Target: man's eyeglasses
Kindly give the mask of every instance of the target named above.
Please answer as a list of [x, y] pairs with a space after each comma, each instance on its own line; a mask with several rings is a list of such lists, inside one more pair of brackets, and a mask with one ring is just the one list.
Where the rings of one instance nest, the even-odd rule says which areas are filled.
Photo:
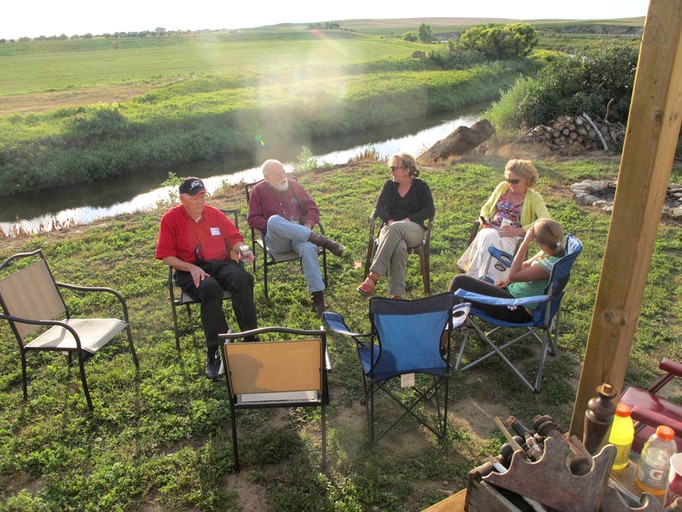
[[393, 171], [395, 171], [399, 169], [404, 169], [404, 167], [396, 166], [390, 166], [390, 170]]
[[520, 183], [521, 180], [519, 179], [509, 179], [505, 178], [505, 181], [511, 184], [517, 185], [516, 184]]

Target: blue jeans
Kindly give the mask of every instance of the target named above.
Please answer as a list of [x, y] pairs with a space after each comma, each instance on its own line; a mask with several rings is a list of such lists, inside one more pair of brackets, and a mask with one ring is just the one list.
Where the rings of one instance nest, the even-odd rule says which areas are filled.
[[274, 215], [268, 218], [265, 242], [270, 250], [276, 253], [296, 252], [301, 259], [301, 264], [308, 288], [311, 293], [323, 290], [324, 286], [319, 263], [317, 246], [308, 240], [311, 230], [301, 225], [288, 220], [278, 215]]

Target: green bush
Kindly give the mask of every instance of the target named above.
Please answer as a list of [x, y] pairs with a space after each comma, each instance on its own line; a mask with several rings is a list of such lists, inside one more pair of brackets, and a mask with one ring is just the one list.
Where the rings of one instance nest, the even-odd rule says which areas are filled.
[[477, 25], [463, 32], [461, 39], [461, 45], [466, 49], [479, 51], [488, 57], [494, 59], [503, 59], [528, 56], [539, 41], [536, 29], [532, 25], [517, 23], [507, 25], [495, 23], [486, 25]]
[[552, 120], [562, 115], [580, 115], [584, 112], [596, 117], [605, 118], [612, 122], [619, 122], [626, 124], [628, 115], [638, 57], [638, 51], [627, 46], [618, 44], [608, 47], [579, 54], [572, 58], [551, 62], [539, 72], [533, 84], [525, 85], [527, 93], [519, 106], [523, 126], [530, 127], [540, 124], [547, 124]]

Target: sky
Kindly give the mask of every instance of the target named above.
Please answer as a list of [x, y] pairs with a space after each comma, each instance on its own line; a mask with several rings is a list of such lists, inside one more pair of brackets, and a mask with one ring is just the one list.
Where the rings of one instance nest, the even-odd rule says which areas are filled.
[[261, 0], [255, 3], [224, 0], [195, 0], [181, 2], [177, 0], [120, 0], [109, 2], [90, 0], [6, 0], [0, 12], [0, 38], [11, 39], [26, 37], [115, 33], [154, 30], [159, 27], [168, 30], [232, 29], [255, 27], [283, 23], [309, 23], [355, 19], [432, 18], [504, 18], [513, 20], [562, 19], [609, 19], [646, 16], [650, 0], [572, 0], [567, 2], [552, 0], [484, 0], [448, 2], [442, 0], [396, 1], [381, 0], [303, 1]]

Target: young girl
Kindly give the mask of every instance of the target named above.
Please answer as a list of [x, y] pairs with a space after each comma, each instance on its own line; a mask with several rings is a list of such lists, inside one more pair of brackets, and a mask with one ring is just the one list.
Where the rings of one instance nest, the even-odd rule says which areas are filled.
[[[462, 289], [488, 296], [504, 298], [520, 298], [543, 294], [548, 284], [549, 276], [554, 265], [565, 253], [563, 245], [564, 235], [561, 225], [554, 220], [547, 218], [541, 218], [534, 222], [526, 232], [523, 240], [515, 256], [507, 277], [493, 284], [464, 274], [458, 275], [453, 279], [450, 285], [450, 292]], [[536, 305], [532, 304], [512, 309], [506, 306], [497, 306], [473, 302], [472, 306], [498, 319], [515, 323], [522, 323], [532, 320], [533, 310]], [[536, 255], [526, 260], [529, 245], [532, 241], [536, 242], [540, 250]]]

